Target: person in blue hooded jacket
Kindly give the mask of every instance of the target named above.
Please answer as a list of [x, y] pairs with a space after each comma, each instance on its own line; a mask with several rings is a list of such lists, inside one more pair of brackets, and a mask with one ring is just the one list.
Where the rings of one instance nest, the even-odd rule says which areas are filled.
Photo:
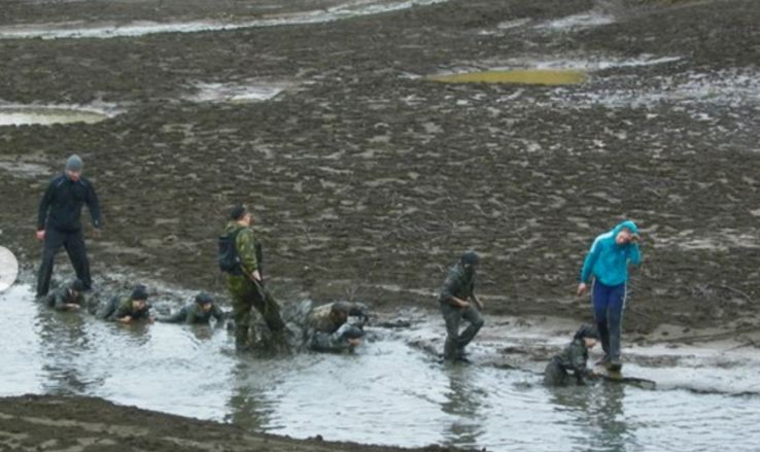
[[591, 291], [591, 298], [594, 318], [605, 355], [603, 361], [608, 370], [619, 371], [622, 366], [620, 355], [622, 318], [626, 300], [626, 289], [629, 265], [641, 265], [641, 255], [638, 244], [640, 238], [638, 228], [633, 221], [628, 220], [620, 223], [613, 229], [597, 237], [585, 259], [580, 276], [577, 292], [580, 297], [588, 291], [588, 284], [593, 276], [593, 287]]

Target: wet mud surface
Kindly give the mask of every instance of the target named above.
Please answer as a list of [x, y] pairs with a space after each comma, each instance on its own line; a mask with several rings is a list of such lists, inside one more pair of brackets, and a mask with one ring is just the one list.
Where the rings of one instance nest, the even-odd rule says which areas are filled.
[[72, 452], [95, 451], [174, 451], [179, 449], [189, 451], [271, 451], [275, 452], [301, 450], [310, 452], [329, 451], [443, 451], [456, 449], [433, 447], [421, 449], [413, 449], [324, 442], [316, 438], [309, 440], [295, 440], [267, 435], [254, 435], [234, 426], [116, 405], [98, 398], [47, 396], [23, 396], [0, 399], [0, 446], [5, 450], [32, 451], [47, 450], [64, 450]]
[[[627, 216], [638, 221], [644, 232], [644, 266], [632, 276], [625, 327], [631, 334], [672, 334], [657, 325], [674, 325], [675, 331], [718, 325], [726, 331], [758, 329], [758, 218], [760, 102], [756, 85], [760, 47], [760, 5], [755, 1], [456, 1], [325, 24], [293, 25], [208, 33], [171, 33], [112, 39], [0, 39], [0, 100], [16, 104], [112, 104], [124, 112], [99, 124], [0, 127], [2, 244], [16, 253], [30, 281], [42, 251], [34, 236], [36, 209], [45, 185], [72, 151], [80, 154], [101, 198], [105, 225], [103, 238], [87, 242], [97, 283], [107, 285], [118, 274], [185, 288], [225, 292], [215, 261], [216, 241], [230, 204], [243, 199], [255, 209], [273, 290], [283, 299], [308, 296], [320, 301], [344, 298], [360, 300], [382, 310], [412, 305], [432, 309], [445, 270], [465, 248], [484, 254], [479, 289], [491, 314], [556, 316], [588, 321], [588, 301], [572, 297], [582, 258], [594, 237]], [[177, 2], [143, 2], [103, 8], [100, 2], [45, 3], [9, 2], [0, 13], [2, 25], [116, 19], [167, 21], [209, 16], [207, 2], [197, 2], [197, 12], [180, 12]], [[581, 85], [558, 87], [435, 83], [423, 79], [434, 74], [512, 67], [516, 61], [561, 66], [570, 59], [593, 68]], [[198, 85], [213, 84], [288, 86], [272, 99], [254, 102], [198, 102]], [[228, 2], [218, 13], [240, 14], [245, 2]], [[661, 64], [597, 64], [601, 61], [659, 60]]]

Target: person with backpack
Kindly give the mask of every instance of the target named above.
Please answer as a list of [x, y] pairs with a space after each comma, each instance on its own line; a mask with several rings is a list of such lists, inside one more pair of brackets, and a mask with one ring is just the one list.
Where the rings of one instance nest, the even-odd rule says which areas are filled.
[[252, 229], [253, 219], [251, 214], [244, 205], [237, 205], [230, 211], [230, 219], [219, 239], [219, 250], [218, 259], [221, 270], [226, 274], [228, 289], [233, 300], [232, 313], [235, 326], [235, 343], [238, 350], [246, 350], [249, 346], [248, 342], [249, 330], [252, 325], [251, 308], [256, 308], [264, 319], [270, 331], [276, 335], [284, 334], [285, 326], [280, 314], [280, 307], [265, 288], [260, 266], [261, 252], [257, 253], [257, 241]]

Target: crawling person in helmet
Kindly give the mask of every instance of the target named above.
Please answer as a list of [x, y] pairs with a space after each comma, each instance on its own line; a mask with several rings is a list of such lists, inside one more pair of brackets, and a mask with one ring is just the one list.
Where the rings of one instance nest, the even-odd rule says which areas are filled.
[[195, 298], [194, 301], [184, 306], [180, 310], [168, 317], [158, 319], [159, 322], [172, 323], [201, 324], [209, 325], [211, 317], [216, 318], [216, 325], [221, 327], [225, 314], [216, 304], [213, 297], [209, 294], [201, 291]]
[[127, 324], [143, 320], [153, 323], [153, 318], [150, 312], [151, 305], [147, 303], [148, 295], [148, 289], [143, 284], [138, 284], [134, 288], [130, 296], [122, 298], [114, 296], [98, 309], [95, 315], [97, 318], [111, 322], [117, 322]]

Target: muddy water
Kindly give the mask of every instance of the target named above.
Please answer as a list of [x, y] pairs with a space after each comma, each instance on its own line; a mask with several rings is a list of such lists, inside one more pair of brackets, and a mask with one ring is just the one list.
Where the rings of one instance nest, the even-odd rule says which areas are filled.
[[[647, 390], [610, 384], [548, 391], [533, 372], [477, 365], [448, 367], [406, 342], [415, 332], [374, 329], [374, 337], [357, 355], [343, 356], [305, 354], [279, 360], [255, 360], [234, 354], [230, 335], [223, 329], [181, 327], [176, 325], [122, 326], [98, 322], [86, 315], [56, 313], [33, 304], [28, 288], [15, 286], [0, 296], [4, 316], [0, 317], [0, 338], [5, 346], [0, 396], [28, 393], [83, 394], [103, 397], [116, 402], [188, 416], [231, 422], [251, 430], [302, 437], [321, 435], [327, 439], [413, 446], [433, 443], [503, 450], [557, 451], [607, 451], [722, 450], [745, 451], [756, 450], [757, 438], [750, 434], [760, 422], [760, 397], [697, 393], [684, 390]], [[487, 350], [482, 342], [474, 351], [476, 361]]]

